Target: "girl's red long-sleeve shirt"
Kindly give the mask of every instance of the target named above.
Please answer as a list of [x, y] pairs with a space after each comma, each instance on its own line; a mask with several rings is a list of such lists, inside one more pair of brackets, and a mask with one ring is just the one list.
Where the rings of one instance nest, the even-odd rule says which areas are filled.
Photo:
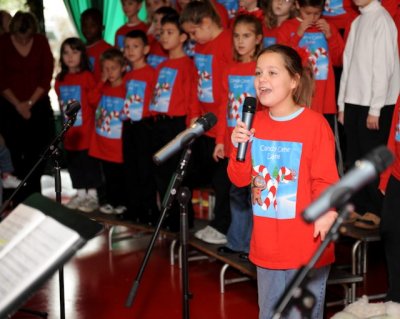
[[188, 56], [175, 59], [169, 59], [161, 63], [157, 68], [156, 84], [153, 91], [153, 96], [150, 105], [150, 111], [152, 115], [164, 114], [170, 116], [187, 116], [188, 120], [196, 118], [200, 115], [200, 110], [196, 95], [196, 69], [193, 62]]
[[91, 63], [92, 71], [94, 75], [96, 81], [100, 81], [101, 79], [102, 71], [100, 59], [102, 53], [108, 49], [113, 47], [111, 45], [103, 40], [98, 41], [86, 47], [90, 63]]
[[[221, 93], [222, 87], [222, 76], [227, 66], [233, 62], [232, 51], [232, 38], [231, 31], [223, 30], [216, 38], [204, 44], [196, 44], [194, 50], [195, 53], [194, 58], [197, 70], [198, 81], [197, 88], [197, 94], [200, 105], [201, 113], [204, 114], [210, 112], [214, 113], [217, 117], [222, 108], [226, 109], [226, 105], [222, 105], [222, 99], [223, 97]], [[221, 124], [217, 122], [217, 124], [207, 132], [205, 134], [211, 137], [215, 138]]]
[[344, 49], [344, 43], [342, 38], [336, 28], [330, 23], [331, 34], [330, 38], [326, 39], [325, 34], [315, 27], [308, 28], [302, 37], [298, 37], [297, 30], [302, 22], [296, 18], [285, 21], [281, 26], [278, 33], [278, 43], [284, 44], [290, 46], [295, 49], [302, 48], [307, 50], [309, 57], [308, 59], [313, 69], [315, 81], [315, 88], [311, 108], [316, 111], [325, 114], [336, 114], [337, 110], [335, 88], [335, 77], [333, 67], [342, 65], [342, 57]]
[[122, 144], [122, 122], [121, 117], [126, 95], [125, 83], [123, 81], [120, 86], [112, 87], [107, 83], [99, 83], [93, 92], [89, 96], [90, 102], [96, 105], [94, 129], [89, 150], [89, 155], [106, 161], [118, 163], [123, 163]]
[[48, 41], [43, 35], [37, 34], [33, 35], [33, 43], [30, 51], [27, 56], [21, 56], [12, 43], [11, 36], [8, 32], [0, 36], [0, 92], [9, 88], [20, 101], [25, 101], [29, 100], [34, 92], [38, 87], [42, 88], [46, 92], [50, 90], [50, 84], [53, 72], [54, 61]]
[[[329, 125], [322, 115], [307, 108], [303, 108], [301, 113], [294, 117], [289, 117], [285, 120], [273, 119], [270, 115], [268, 109], [257, 112], [254, 119], [255, 134], [247, 149], [245, 161], [241, 162], [236, 161], [236, 155], [237, 149], [233, 149], [228, 166], [228, 173], [230, 180], [240, 188], [251, 184], [253, 204], [253, 229], [250, 247], [250, 260], [258, 266], [271, 269], [296, 269], [308, 262], [321, 243], [320, 237], [313, 239], [314, 225], [305, 223], [300, 213], [328, 187], [337, 182], [338, 176], [336, 168], [334, 138]], [[334, 248], [332, 243], [325, 251], [317, 263], [317, 268], [334, 262]]]
[[232, 64], [225, 70], [222, 82], [222, 88], [221, 92], [222, 98], [222, 106], [218, 116], [218, 122], [220, 122], [216, 137], [216, 144], [224, 144], [225, 157], [230, 157], [232, 145], [231, 139], [231, 135], [238, 118], [242, 118], [243, 106], [245, 98], [249, 96], [256, 97], [256, 93], [254, 84], [256, 61], [244, 63], [236, 62]]
[[64, 146], [66, 150], [76, 151], [89, 149], [90, 142], [94, 127], [94, 111], [93, 107], [89, 105], [88, 94], [96, 87], [96, 83], [91, 72], [87, 71], [77, 73], [67, 73], [62, 81], [56, 80], [55, 85], [55, 89], [59, 99], [61, 111], [63, 115], [68, 103], [72, 100], [78, 101], [82, 107], [77, 114], [74, 124], [66, 133], [64, 139]]

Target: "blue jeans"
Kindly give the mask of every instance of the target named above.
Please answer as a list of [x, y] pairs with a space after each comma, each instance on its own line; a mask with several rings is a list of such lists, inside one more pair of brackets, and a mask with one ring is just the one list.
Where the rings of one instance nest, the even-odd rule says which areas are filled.
[[253, 225], [252, 214], [251, 195], [250, 186], [240, 188], [232, 185], [230, 191], [231, 222], [227, 234], [227, 242], [226, 246], [231, 249], [240, 252], [249, 252], [250, 239]]
[[[292, 269], [288, 270], [274, 270], [258, 267], [257, 268], [258, 296], [259, 311], [259, 319], [271, 319], [274, 313], [274, 309], [281, 296], [297, 271]], [[308, 290], [316, 297], [315, 304], [312, 313], [312, 319], [323, 319], [324, 303], [325, 299], [326, 283], [329, 274], [330, 266], [326, 266], [318, 269], [314, 269], [314, 275], [307, 285]], [[302, 317], [300, 311], [294, 306], [292, 306], [281, 318], [294, 319], [301, 319]]]

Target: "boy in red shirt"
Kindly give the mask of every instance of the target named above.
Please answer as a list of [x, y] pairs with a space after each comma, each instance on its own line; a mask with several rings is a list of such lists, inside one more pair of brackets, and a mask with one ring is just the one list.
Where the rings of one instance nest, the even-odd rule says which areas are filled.
[[151, 66], [146, 63], [146, 55], [150, 50], [146, 34], [140, 30], [134, 30], [127, 33], [125, 38], [124, 55], [130, 64], [131, 70], [124, 77], [127, 93], [123, 111], [123, 128], [122, 135], [123, 153], [125, 172], [126, 188], [128, 196], [128, 211], [123, 217], [128, 219], [145, 223], [151, 223], [155, 222], [158, 216], [157, 197], [157, 193], [154, 175], [154, 165], [152, 159], [153, 152], [152, 143], [153, 120], [150, 115], [149, 106], [156, 80], [155, 70]]
[[[169, 53], [169, 58], [158, 66], [157, 71], [157, 81], [154, 90], [153, 97], [150, 107], [155, 119], [154, 134], [154, 146], [156, 151], [172, 140], [177, 135], [185, 129], [188, 125], [193, 123], [200, 114], [196, 93], [196, 69], [194, 63], [184, 52], [183, 45], [189, 36], [180, 28], [179, 21], [179, 17], [176, 13], [175, 15], [167, 15], [163, 17], [161, 22], [162, 26], [160, 41], [163, 47]], [[176, 154], [160, 166], [156, 167], [155, 172], [157, 187], [162, 198], [165, 195], [172, 177], [178, 166], [180, 154]], [[179, 206], [175, 200], [171, 207], [168, 220], [165, 225], [172, 231], [179, 231]]]
[[106, 50], [112, 47], [112, 46], [102, 39], [103, 24], [102, 23], [102, 14], [97, 8], [91, 8], [84, 11], [81, 15], [81, 25], [82, 33], [86, 40], [86, 51], [90, 61], [91, 65], [91, 69], [97, 82], [101, 80], [101, 72], [102, 74], [100, 59], [101, 54]]
[[139, 19], [138, 14], [142, 5], [143, 0], [121, 0], [122, 6], [124, 13], [128, 19], [128, 22], [122, 26], [116, 31], [115, 38], [115, 46], [121, 50], [123, 50], [124, 42], [125, 35], [130, 31], [135, 30], [141, 30], [147, 33], [148, 27], [144, 22]]
[[123, 74], [125, 67], [125, 60], [121, 51], [115, 48], [111, 48], [102, 54], [101, 59], [103, 74], [102, 81], [91, 94], [91, 101], [97, 106], [95, 124], [95, 130], [93, 133], [89, 151], [89, 155], [101, 160], [103, 168], [105, 183], [105, 197], [106, 203], [99, 208], [101, 212], [107, 214], [123, 214], [126, 210], [126, 200], [125, 191], [122, 146], [122, 122], [120, 118], [124, 105], [126, 94], [125, 84], [123, 80]]

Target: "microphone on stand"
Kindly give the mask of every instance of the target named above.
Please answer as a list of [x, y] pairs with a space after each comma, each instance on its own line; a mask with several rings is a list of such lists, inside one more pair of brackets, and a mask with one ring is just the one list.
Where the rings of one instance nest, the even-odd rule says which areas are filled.
[[[243, 106], [242, 117], [242, 121], [247, 125], [247, 129], [249, 129], [250, 131], [253, 122], [254, 116], [256, 109], [256, 98], [254, 97], [249, 96], [245, 98]], [[246, 150], [247, 150], [248, 142], [243, 142], [245, 143], [239, 143], [237, 153], [236, 160], [240, 162], [244, 162], [245, 158]]]
[[72, 117], [77, 115], [77, 114], [81, 108], [81, 106], [79, 102], [75, 100], [72, 101], [68, 103], [64, 113], [68, 118]]
[[217, 121], [217, 117], [212, 113], [210, 112], [197, 119], [197, 121], [189, 128], [185, 130], [180, 133], [171, 141], [162, 148], [153, 156], [153, 160], [157, 165], [161, 164], [171, 157], [176, 153], [195, 139], [211, 128], [215, 125]]
[[393, 154], [386, 148], [388, 147], [382, 145], [376, 148], [365, 156], [365, 158], [357, 161], [352, 169], [345, 174], [338, 183], [329, 187], [321, 194], [319, 198], [309, 205], [302, 213], [303, 218], [306, 222], [310, 223], [314, 221], [319, 217], [324, 214], [330, 209], [335, 207], [339, 208], [349, 200], [351, 196], [363, 187], [374, 180], [393, 162], [394, 158]]

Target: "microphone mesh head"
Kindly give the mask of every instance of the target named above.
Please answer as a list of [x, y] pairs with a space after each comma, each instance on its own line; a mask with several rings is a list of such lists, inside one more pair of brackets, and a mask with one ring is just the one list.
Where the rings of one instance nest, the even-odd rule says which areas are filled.
[[386, 146], [383, 145], [376, 148], [366, 155], [365, 159], [371, 161], [379, 174], [382, 172], [394, 161], [394, 157], [392, 153]]
[[257, 101], [255, 97], [247, 96], [244, 101], [243, 106], [243, 111], [241, 112], [255, 113], [256, 109], [256, 107]]
[[207, 131], [215, 125], [217, 121], [217, 117], [212, 112], [208, 112], [210, 113], [207, 113], [203, 116], [199, 118], [196, 122], [202, 125], [204, 129], [204, 131]]

